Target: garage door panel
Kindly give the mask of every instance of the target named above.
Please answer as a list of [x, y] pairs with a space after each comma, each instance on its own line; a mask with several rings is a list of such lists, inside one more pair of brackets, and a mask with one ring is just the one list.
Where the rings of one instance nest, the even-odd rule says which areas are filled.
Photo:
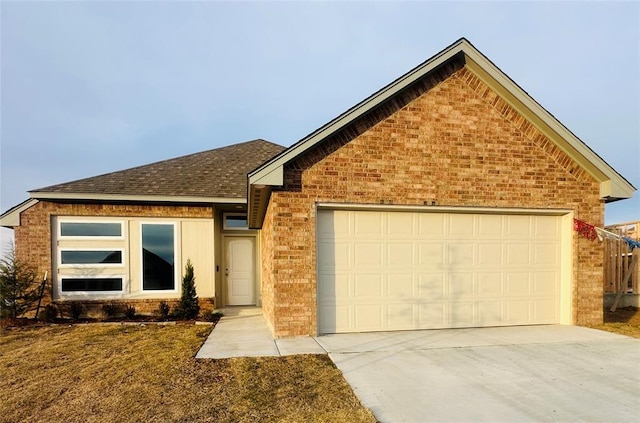
[[511, 266], [515, 266], [519, 267], [524, 266], [528, 266], [531, 262], [531, 245], [527, 243], [512, 243], [505, 246], [506, 250], [506, 265]]
[[504, 264], [503, 249], [503, 244], [494, 242], [492, 243], [480, 243], [477, 245], [478, 257], [476, 264], [480, 267], [500, 267]]
[[499, 300], [495, 300], [491, 301], [483, 301], [478, 303], [478, 307], [477, 326], [497, 326], [502, 323], [504, 314], [503, 309], [503, 301]]
[[386, 248], [385, 263], [386, 267], [409, 268], [414, 265], [415, 246], [414, 243], [393, 241], [386, 244]]
[[418, 238], [435, 239], [444, 239], [445, 237], [446, 222], [445, 221], [446, 215], [442, 214], [431, 214], [426, 213], [422, 214], [418, 214]]
[[528, 216], [514, 215], [508, 215], [504, 217], [505, 219], [505, 234], [504, 238], [508, 240], [529, 239], [531, 236], [531, 221], [532, 217]]
[[534, 235], [536, 239], [547, 239], [556, 240], [560, 238], [561, 232], [561, 224], [560, 220], [555, 217], [551, 216], [533, 216], [533, 229]]
[[464, 296], [473, 296], [475, 292], [474, 285], [474, 274], [469, 272], [450, 272], [448, 274], [447, 293], [448, 297], [455, 299]]
[[434, 329], [447, 327], [446, 310], [445, 302], [420, 302], [418, 305], [418, 324], [417, 328], [425, 328]]
[[318, 298], [323, 299], [330, 299], [329, 302], [335, 302], [335, 298], [347, 298], [352, 297], [350, 286], [350, 274], [320, 273], [318, 276]]
[[361, 239], [368, 239], [372, 237], [379, 240], [384, 233], [383, 224], [383, 215], [375, 212], [361, 212], [354, 215], [354, 235]]
[[414, 321], [414, 317], [415, 313], [413, 304], [399, 303], [392, 304], [388, 304], [385, 315], [387, 316], [386, 329], [393, 330], [406, 330], [413, 329], [417, 326]]
[[467, 239], [474, 234], [474, 224], [475, 216], [466, 214], [451, 214], [449, 216], [447, 230], [447, 239]]
[[512, 297], [515, 296], [525, 296], [529, 295], [530, 291], [530, 272], [509, 272], [505, 274], [505, 294]]
[[541, 243], [533, 245], [533, 264], [537, 266], [547, 266], [554, 267], [559, 264], [559, 246], [555, 243]]
[[446, 288], [445, 279], [446, 274], [442, 272], [430, 273], [425, 272], [418, 275], [419, 282], [418, 285], [418, 297], [428, 299], [438, 299], [444, 297]]
[[379, 301], [383, 298], [383, 276], [379, 273], [375, 273], [373, 274], [360, 274], [354, 276], [354, 294], [355, 298], [369, 300], [373, 299]]
[[503, 238], [504, 224], [504, 220], [503, 216], [497, 215], [492, 215], [488, 214], [486, 215], [478, 215], [477, 220], [478, 218], [477, 227], [478, 237], [484, 239], [491, 239], [500, 240]]
[[503, 276], [501, 272], [484, 272], [477, 275], [478, 284], [478, 288], [477, 292], [479, 296], [486, 296], [490, 297], [492, 296], [501, 297], [504, 291], [503, 288]]
[[354, 316], [355, 318], [354, 323], [356, 330], [371, 331], [386, 329], [383, 324], [383, 304], [362, 304], [354, 307]]
[[445, 259], [445, 250], [446, 246], [439, 242], [437, 243], [418, 243], [418, 266], [422, 269], [441, 269], [444, 267]]
[[536, 272], [533, 277], [533, 292], [537, 294], [544, 294], [552, 296], [558, 296], [559, 278], [559, 273], [551, 271], [552, 272]]
[[449, 267], [455, 269], [468, 267], [474, 263], [475, 243], [463, 243], [465, 242], [456, 243], [452, 242], [447, 244], [446, 255], [446, 262]]
[[475, 325], [476, 321], [474, 319], [474, 305], [475, 305], [473, 301], [451, 301], [448, 305], [449, 311], [448, 322], [450, 327], [468, 327], [471, 325]]
[[388, 273], [386, 281], [386, 296], [393, 299], [401, 299], [412, 298], [416, 297], [415, 292], [417, 291], [414, 280], [414, 275], [411, 273]]
[[559, 323], [561, 246], [562, 231], [561, 218], [554, 216], [358, 211], [320, 211], [318, 215], [318, 305], [320, 333], [432, 328]]
[[372, 267], [380, 268], [383, 267], [383, 246], [382, 242], [353, 242], [354, 256], [354, 266], [359, 268]]

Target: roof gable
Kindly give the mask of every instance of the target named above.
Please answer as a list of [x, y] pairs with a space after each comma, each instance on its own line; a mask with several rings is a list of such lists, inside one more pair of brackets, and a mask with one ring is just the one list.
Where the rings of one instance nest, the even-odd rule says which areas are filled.
[[249, 174], [248, 207], [250, 227], [260, 227], [262, 222], [272, 187], [282, 186], [284, 182], [284, 166], [308, 151], [346, 128], [360, 132], [366, 129], [360, 123], [365, 115], [374, 119], [363, 119], [370, 126], [376, 117], [379, 121], [385, 118], [385, 109], [402, 107], [411, 100], [411, 90], [426, 90], [430, 88], [429, 80], [447, 77], [447, 68], [465, 67], [492, 89], [505, 101], [518, 112], [524, 116], [541, 132], [599, 182], [601, 198], [608, 202], [631, 197], [635, 188], [578, 138], [541, 106], [469, 42], [462, 38], [399, 78], [263, 164]]

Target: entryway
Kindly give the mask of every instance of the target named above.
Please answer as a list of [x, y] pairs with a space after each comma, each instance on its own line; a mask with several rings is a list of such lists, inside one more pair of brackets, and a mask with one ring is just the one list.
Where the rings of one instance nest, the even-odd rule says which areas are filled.
[[226, 291], [226, 305], [234, 306], [241, 305], [256, 305], [255, 262], [255, 238], [247, 236], [225, 236], [224, 241], [225, 263], [224, 276], [224, 280]]

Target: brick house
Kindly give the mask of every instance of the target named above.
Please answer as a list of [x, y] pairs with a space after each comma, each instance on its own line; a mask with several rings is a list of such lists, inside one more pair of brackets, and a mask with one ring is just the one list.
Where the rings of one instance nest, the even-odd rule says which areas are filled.
[[199, 297], [216, 306], [259, 304], [275, 337], [315, 335], [319, 333], [539, 324], [588, 324], [602, 322], [602, 247], [577, 235], [571, 230], [574, 217], [602, 227], [605, 203], [630, 198], [636, 189], [512, 81], [465, 39], [461, 39], [287, 149], [259, 140], [33, 191], [30, 199], [1, 215], [0, 225], [14, 228], [18, 254], [53, 274], [51, 294], [54, 301], [92, 301], [119, 300], [154, 307], [158, 300], [179, 297], [179, 278], [187, 257], [194, 261]]

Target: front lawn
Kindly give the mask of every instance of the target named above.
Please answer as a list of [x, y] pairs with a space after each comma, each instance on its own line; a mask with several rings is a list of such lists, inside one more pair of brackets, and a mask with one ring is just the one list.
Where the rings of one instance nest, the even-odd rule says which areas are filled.
[[155, 325], [82, 324], [4, 329], [0, 337], [0, 422], [38, 421], [59, 422], [185, 422], [299, 422], [303, 421], [328, 422], [375, 422], [373, 415], [362, 407], [343, 377], [327, 356], [313, 355], [267, 358], [248, 358], [217, 360], [194, 360], [194, 355], [210, 332], [210, 327], [191, 325]]

